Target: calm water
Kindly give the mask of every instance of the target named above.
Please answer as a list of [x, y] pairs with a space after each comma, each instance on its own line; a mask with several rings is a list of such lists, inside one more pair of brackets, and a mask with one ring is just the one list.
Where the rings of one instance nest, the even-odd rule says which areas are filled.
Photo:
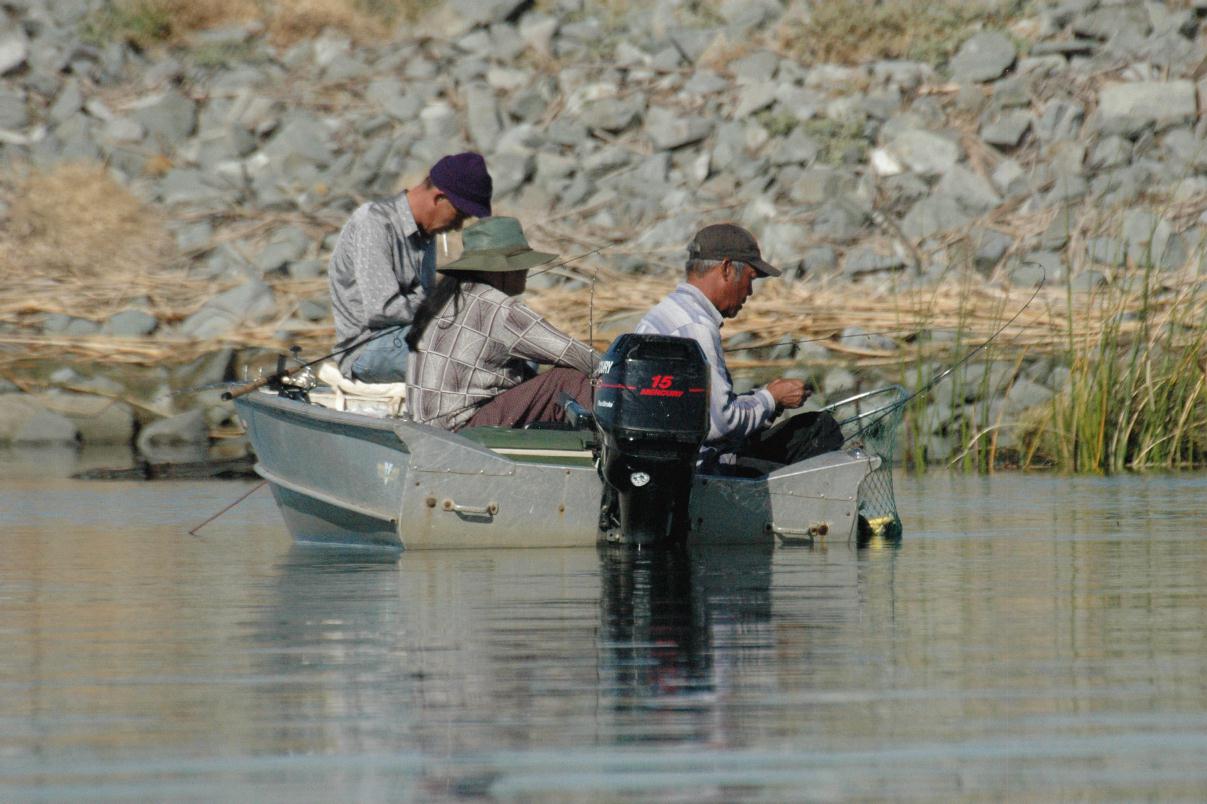
[[0, 799], [589, 800], [773, 801], [865, 798], [1200, 799], [1207, 795], [1207, 476], [1087, 479], [1005, 475], [986, 479], [941, 475], [897, 479], [907, 538], [899, 549], [794, 548], [765, 553], [721, 550], [640, 559], [593, 550], [420, 552], [384, 557], [302, 549], [291, 545], [265, 489], [193, 538], [186, 531], [252, 486], [243, 482], [175, 483], [82, 482], [59, 479], [75, 465], [70, 454], [0, 452]]

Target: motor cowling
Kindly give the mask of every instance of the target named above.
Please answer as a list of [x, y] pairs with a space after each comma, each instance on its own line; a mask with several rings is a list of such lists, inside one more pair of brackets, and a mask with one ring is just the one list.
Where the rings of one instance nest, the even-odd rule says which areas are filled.
[[641, 545], [680, 539], [687, 533], [687, 508], [698, 451], [709, 430], [709, 368], [700, 346], [692, 339], [650, 334], [625, 334], [616, 339], [602, 359], [595, 395], [594, 414], [601, 441], [600, 468], [605, 484], [601, 525], [612, 519], [609, 537]]

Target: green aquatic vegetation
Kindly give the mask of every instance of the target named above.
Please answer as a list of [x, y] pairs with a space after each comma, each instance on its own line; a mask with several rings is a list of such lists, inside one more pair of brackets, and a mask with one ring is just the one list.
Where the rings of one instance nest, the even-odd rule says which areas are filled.
[[[1064, 391], [1054, 397], [1046, 415], [1036, 415], [1026, 436], [1026, 466], [1045, 465], [1072, 472], [1115, 473], [1127, 470], [1198, 467], [1207, 464], [1207, 334], [1202, 325], [1207, 307], [1207, 293], [1200, 278], [1187, 278], [1173, 289], [1151, 263], [1125, 278], [1119, 284], [1091, 297], [1080, 310], [1070, 291], [1067, 295], [1067, 363], [1071, 372]], [[1155, 304], [1157, 294], [1177, 296], [1164, 299], [1159, 310]], [[1102, 320], [1096, 331], [1089, 330], [1085, 321]]]
[[997, 0], [993, 2], [968, 2], [964, 0], [826, 0], [812, 5], [806, 19], [785, 27], [782, 43], [787, 50], [809, 63], [861, 64], [880, 59], [908, 59], [938, 65], [946, 61], [976, 29], [992, 27], [1003, 28], [1023, 14], [1028, 4], [1019, 0]]
[[165, 41], [172, 35], [174, 22], [172, 11], [166, 4], [152, 0], [139, 0], [135, 2], [116, 2], [103, 5], [85, 20], [81, 34], [84, 41], [98, 46], [113, 41], [124, 41], [141, 48]]

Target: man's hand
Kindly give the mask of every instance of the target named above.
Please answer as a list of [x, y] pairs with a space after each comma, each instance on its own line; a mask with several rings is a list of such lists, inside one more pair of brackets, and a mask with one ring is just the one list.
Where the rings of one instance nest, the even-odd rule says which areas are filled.
[[802, 380], [779, 378], [768, 383], [766, 388], [771, 394], [779, 408], [795, 408], [800, 407], [813, 391]]

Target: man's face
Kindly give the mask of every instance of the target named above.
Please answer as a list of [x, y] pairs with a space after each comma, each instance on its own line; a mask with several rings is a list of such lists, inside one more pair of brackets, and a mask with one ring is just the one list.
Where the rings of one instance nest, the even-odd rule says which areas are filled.
[[427, 234], [436, 234], [444, 232], [460, 230], [464, 222], [468, 217], [455, 207], [451, 200], [442, 193], [437, 193], [434, 202], [432, 226]]
[[744, 263], [727, 261], [723, 269], [723, 276], [724, 284], [722, 292], [722, 303], [718, 305], [718, 310], [724, 318], [732, 318], [736, 316], [746, 301], [753, 294], [753, 282], [756, 277], [756, 271], [750, 266]]

